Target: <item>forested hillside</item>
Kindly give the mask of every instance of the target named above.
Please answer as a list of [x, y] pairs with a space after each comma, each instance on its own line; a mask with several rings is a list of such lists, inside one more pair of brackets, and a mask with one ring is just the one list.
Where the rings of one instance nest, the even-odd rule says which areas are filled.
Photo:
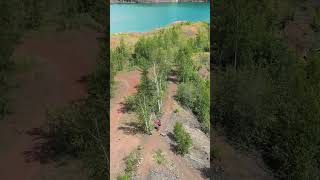
[[[253, 148], [262, 153], [264, 160], [273, 170], [275, 176], [281, 179], [301, 180], [320, 179], [320, 97], [320, 53], [314, 48], [315, 43], [302, 54], [297, 47], [288, 43], [284, 31], [289, 22], [295, 21], [297, 11], [306, 11], [317, 12], [319, 8], [307, 7], [311, 1], [295, 0], [265, 0], [261, 1], [251, 0], [226, 1], [216, 1], [213, 10], [216, 25], [213, 33], [214, 39], [214, 64], [213, 125], [222, 126], [229, 139], [240, 145], [245, 145], [248, 149]], [[315, 20], [320, 17], [316, 15], [309, 18]], [[316, 39], [316, 32], [312, 38]], [[304, 47], [303, 42], [300, 47]]]

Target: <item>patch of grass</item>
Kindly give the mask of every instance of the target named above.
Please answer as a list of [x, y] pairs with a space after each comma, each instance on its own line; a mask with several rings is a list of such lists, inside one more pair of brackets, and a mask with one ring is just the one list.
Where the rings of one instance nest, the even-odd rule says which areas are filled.
[[129, 174], [125, 173], [122, 175], [118, 176], [117, 180], [130, 180], [131, 178], [131, 176]]
[[124, 172], [119, 176], [116, 178], [119, 180], [124, 180], [131, 179], [136, 169], [138, 163], [141, 156], [139, 149], [137, 149], [133, 151], [125, 158], [126, 164], [126, 168]]
[[179, 113], [180, 109], [179, 111], [179, 108], [176, 108], [174, 111], [174, 113]]
[[161, 149], [159, 149], [156, 151], [155, 152], [153, 156], [154, 159], [157, 163], [158, 164], [160, 165], [165, 163], [166, 161], [165, 155], [164, 154]]
[[134, 150], [136, 151], [131, 152], [127, 158], [126, 159], [126, 167], [125, 171], [130, 172], [134, 171], [136, 167], [136, 166], [138, 163], [140, 156], [141, 156], [139, 151], [138, 150]]

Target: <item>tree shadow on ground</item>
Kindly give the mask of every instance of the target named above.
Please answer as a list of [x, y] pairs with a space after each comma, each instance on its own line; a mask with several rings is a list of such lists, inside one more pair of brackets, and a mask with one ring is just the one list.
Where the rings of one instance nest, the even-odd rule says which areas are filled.
[[173, 153], [177, 155], [178, 154], [177, 149], [177, 145], [175, 143], [175, 138], [173, 133], [172, 132], [168, 132], [167, 135], [171, 141], [169, 144], [170, 144], [170, 149]]
[[210, 178], [212, 173], [213, 173], [211, 170], [211, 168], [199, 168], [201, 169], [197, 169], [201, 172], [201, 176], [206, 179], [206, 178]]
[[82, 83], [87, 83], [88, 82], [90, 77], [87, 75], [83, 75], [85, 76], [81, 76], [80, 79], [77, 80], [77, 82]]
[[122, 114], [127, 113], [131, 111], [132, 111], [132, 109], [129, 104], [122, 102], [119, 103], [121, 107], [120, 108], [119, 110], [118, 108], [118, 113], [124, 113]]
[[30, 130], [25, 133], [33, 137], [33, 141], [35, 142], [32, 148], [23, 152], [24, 158], [25, 158], [25, 162], [29, 163], [34, 162], [40, 162], [40, 164], [46, 164], [53, 161], [56, 161], [60, 158], [58, 158], [61, 153], [62, 152], [57, 149], [59, 149], [55, 142], [52, 138], [50, 138], [49, 134], [42, 129], [38, 128], [34, 128]]
[[127, 122], [129, 123], [124, 123], [124, 125], [119, 127], [118, 129], [123, 131], [126, 135], [131, 135], [142, 134], [144, 133], [143, 129], [138, 122]]
[[178, 81], [177, 76], [177, 72], [173, 70], [172, 71], [171, 70], [167, 79], [167, 81], [169, 81], [175, 84], [177, 84]]
[[167, 79], [167, 81], [169, 81], [175, 84], [177, 84], [178, 80], [177, 81], [177, 77], [169, 76]]
[[171, 141], [175, 141], [175, 138], [173, 133], [172, 132], [168, 132], [167, 135]]
[[199, 169], [201, 173], [201, 174], [204, 178], [208, 178], [216, 180], [220, 180], [231, 179], [224, 176], [224, 171], [222, 167], [212, 164], [210, 165], [212, 167], [208, 168], [205, 168]]

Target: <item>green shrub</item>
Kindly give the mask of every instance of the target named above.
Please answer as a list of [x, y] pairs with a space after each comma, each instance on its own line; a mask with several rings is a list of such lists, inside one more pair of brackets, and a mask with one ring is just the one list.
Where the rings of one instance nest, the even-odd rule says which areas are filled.
[[177, 153], [184, 155], [188, 153], [190, 148], [192, 144], [192, 140], [190, 134], [186, 132], [184, 128], [183, 127], [182, 123], [178, 122], [177, 121], [174, 127], [174, 136], [177, 143]]

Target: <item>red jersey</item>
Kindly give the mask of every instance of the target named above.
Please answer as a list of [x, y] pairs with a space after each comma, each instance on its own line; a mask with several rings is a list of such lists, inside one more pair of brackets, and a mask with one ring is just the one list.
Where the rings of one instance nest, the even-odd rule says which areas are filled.
[[161, 122], [158, 118], [155, 122], [156, 125], [161, 126]]

